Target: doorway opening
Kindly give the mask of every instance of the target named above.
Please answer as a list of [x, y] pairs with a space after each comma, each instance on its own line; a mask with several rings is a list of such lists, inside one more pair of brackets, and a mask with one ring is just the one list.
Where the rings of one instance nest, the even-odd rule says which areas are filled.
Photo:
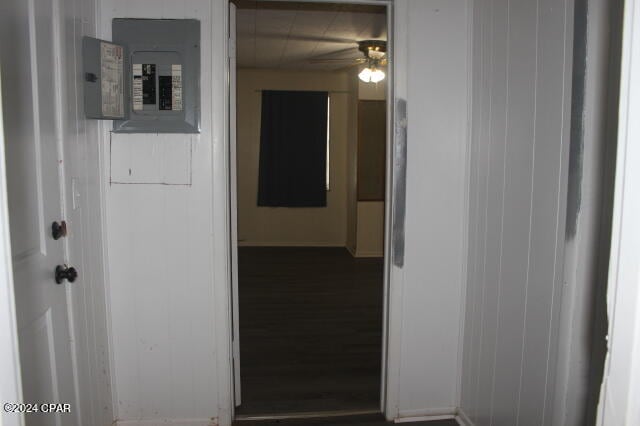
[[384, 398], [385, 308], [387, 217], [390, 133], [388, 129], [389, 40], [387, 5], [317, 2], [237, 1], [231, 6], [231, 38], [235, 38], [235, 56], [231, 60], [231, 203], [235, 401], [237, 418], [304, 416], [308, 415], [380, 413]]

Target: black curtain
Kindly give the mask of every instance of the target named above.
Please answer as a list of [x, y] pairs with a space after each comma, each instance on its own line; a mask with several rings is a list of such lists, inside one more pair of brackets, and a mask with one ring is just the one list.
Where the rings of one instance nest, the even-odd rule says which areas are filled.
[[258, 206], [285, 207], [326, 207], [326, 161], [328, 92], [294, 91], [262, 91], [261, 131], [258, 192]]

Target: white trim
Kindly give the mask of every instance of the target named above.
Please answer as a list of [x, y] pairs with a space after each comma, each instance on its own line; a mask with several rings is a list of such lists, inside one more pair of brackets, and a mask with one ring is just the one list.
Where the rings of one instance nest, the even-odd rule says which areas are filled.
[[473, 16], [474, 0], [466, 0], [467, 8], [467, 122], [465, 156], [465, 169], [463, 199], [463, 224], [462, 253], [461, 276], [460, 311], [457, 360], [458, 360], [458, 368], [456, 374], [456, 391], [455, 402], [459, 407], [462, 406], [462, 386], [464, 363], [464, 347], [466, 312], [466, 305], [468, 281], [468, 251], [469, 241], [470, 207], [470, 178], [469, 174], [471, 169], [471, 150], [473, 91], [472, 78], [473, 80]]
[[454, 418], [458, 411], [457, 407], [438, 407], [436, 408], [430, 408], [407, 410], [400, 410], [396, 419], [395, 420], [397, 423], [401, 420], [405, 422], [412, 421], [419, 421], [410, 419], [424, 419], [435, 420], [434, 417], [439, 417]]
[[404, 417], [398, 418], [394, 420], [394, 423], [409, 423], [418, 422], [446, 420], [455, 419], [455, 415], [451, 414], [446, 415], [428, 415], [424, 416]]
[[151, 420], [119, 420], [115, 422], [115, 426], [160, 426], [164, 425], [171, 426], [219, 426], [218, 422], [214, 419], [155, 419]]
[[[389, 38], [387, 50], [393, 66], [388, 68], [387, 80], [394, 84], [387, 84], [387, 173], [385, 205], [385, 236], [384, 257], [385, 261], [384, 284], [382, 362], [380, 408], [388, 420], [398, 417], [400, 360], [402, 311], [402, 303], [401, 284], [403, 280], [403, 272], [401, 268], [393, 267], [391, 261], [391, 247], [392, 197], [393, 158], [395, 143], [394, 115], [395, 111], [395, 93], [403, 93], [406, 100], [406, 73], [404, 73], [404, 91], [398, 91], [397, 70], [405, 71], [407, 67], [406, 43], [395, 43], [396, 36], [395, 11], [398, 3], [393, 0], [300, 0], [304, 2], [323, 3], [338, 3], [380, 5], [387, 7], [387, 19]], [[238, 246], [307, 246], [334, 247], [334, 245], [311, 243], [256, 243], [238, 242]], [[220, 202], [228, 207], [230, 186], [227, 177], [219, 182], [214, 176], [214, 194], [219, 190], [221, 181], [226, 185], [226, 199], [216, 203], [214, 196], [214, 207], [220, 208]], [[229, 132], [229, 116], [225, 114], [225, 138], [224, 159], [228, 162]], [[224, 326], [230, 344], [232, 326], [230, 320], [226, 323], [216, 323], [217, 336]], [[229, 22], [228, 13], [223, 13], [225, 21], [225, 41], [224, 58], [228, 55], [227, 50], [228, 26]], [[219, 375], [225, 379], [234, 375], [231, 363], [228, 370], [219, 369]], [[219, 240], [229, 241], [230, 229], [228, 228], [221, 234], [216, 234], [214, 218], [214, 234], [222, 236]], [[225, 294], [230, 297], [231, 282], [227, 273]], [[218, 162], [214, 164], [214, 172], [220, 166], [224, 171], [228, 171], [228, 163], [221, 165], [218, 157]], [[224, 102], [229, 103], [229, 84], [224, 89]], [[395, 50], [396, 46], [404, 50], [404, 55], [397, 56]], [[375, 257], [369, 253], [359, 253], [354, 257]], [[406, 28], [398, 25], [398, 31], [406, 37]], [[228, 75], [231, 71], [227, 63], [224, 75]], [[220, 407], [228, 406], [226, 401], [220, 401]], [[225, 426], [230, 423], [225, 423], [221, 416], [220, 425]], [[220, 283], [219, 279], [214, 279], [216, 288]], [[236, 410], [231, 401], [231, 414]], [[228, 0], [221, 2], [228, 9]], [[229, 251], [223, 256], [229, 261]], [[353, 248], [346, 247], [353, 255]], [[217, 92], [214, 83], [214, 99]], [[215, 104], [214, 106], [214, 130], [215, 126]], [[345, 247], [344, 242], [338, 247]], [[295, 1], [293, 0], [276, 0], [280, 1]], [[220, 352], [225, 353], [225, 348]], [[406, 4], [403, 4], [406, 12]]]
[[229, 0], [211, 2], [211, 16], [212, 40], [211, 51], [221, 53], [211, 55], [212, 84], [211, 89], [211, 106], [212, 146], [211, 154], [212, 176], [212, 196], [210, 200], [213, 258], [211, 274], [213, 278], [213, 300], [215, 315], [214, 331], [216, 352], [215, 356], [217, 376], [216, 384], [218, 391], [218, 422], [220, 426], [231, 426], [234, 410], [234, 402], [232, 344], [232, 312], [231, 264], [230, 251], [231, 244], [230, 225], [230, 202], [229, 159], [230, 152], [229, 129], [229, 107], [230, 91], [228, 51], [229, 21]]
[[624, 15], [619, 111], [617, 158], [608, 294], [607, 298], [609, 321], [609, 350], [606, 361], [598, 411], [597, 426], [640, 425], [640, 192], [640, 143], [640, 123], [637, 118], [640, 111], [640, 3], [635, 0], [626, 0]]
[[458, 409], [458, 413], [455, 419], [457, 421], [460, 426], [474, 426], [474, 423], [473, 423], [462, 409]]
[[231, 287], [232, 347], [233, 387], [234, 391], [233, 400], [234, 408], [242, 404], [241, 366], [239, 326], [239, 297], [238, 274], [238, 246], [237, 171], [237, 73], [232, 71], [237, 69], [236, 47], [237, 31], [236, 19], [237, 9], [235, 3], [228, 3], [228, 17], [229, 21], [228, 40], [228, 61], [229, 71], [228, 75], [229, 97], [228, 107], [229, 119], [229, 155], [230, 217]]
[[384, 257], [384, 253], [379, 251], [360, 251], [356, 250], [356, 252], [354, 256], [356, 258], [379, 258]]
[[[100, 138], [100, 148], [98, 152], [99, 181], [100, 195], [99, 200], [101, 213], [100, 218], [100, 244], [102, 252], [104, 286], [107, 342], [111, 398], [114, 421], [119, 417], [119, 411], [117, 381], [113, 327], [113, 318], [111, 282], [108, 241], [109, 230], [107, 216], [107, 196], [110, 178], [110, 171], [107, 165], [110, 160], [110, 138], [113, 121], [109, 120], [100, 120], [98, 127]], [[96, 4], [95, 18], [96, 22], [96, 36], [110, 40], [112, 35], [111, 20], [103, 21], [103, 16], [109, 16], [108, 11], [103, 10], [109, 6], [107, 1], [101, 1]]]
[[[390, 288], [393, 282], [391, 277], [392, 259], [391, 245], [392, 235], [392, 211], [391, 207], [393, 202], [393, 155], [395, 151], [395, 129], [393, 125], [394, 121], [395, 89], [396, 79], [394, 67], [387, 67], [387, 81], [385, 98], [386, 102], [386, 126], [387, 130], [386, 143], [386, 159], [385, 170], [386, 174], [384, 207], [385, 211], [384, 220], [383, 253], [384, 260], [383, 265], [383, 318], [381, 367], [380, 390], [380, 411], [388, 417], [386, 408], [390, 397], [388, 383], [388, 371], [389, 361], [388, 357], [389, 345], [389, 300]], [[387, 25], [387, 50], [388, 60], [395, 64], [394, 2], [386, 1]], [[358, 210], [359, 202], [356, 196], [356, 223], [358, 220]], [[355, 257], [358, 257], [357, 240], [357, 228], [356, 235]]]
[[[10, 231], [8, 219], [8, 207], [6, 183], [5, 152], [1, 87], [0, 90], [0, 239], [0, 372], [0, 395], [3, 403], [22, 403], [22, 386], [20, 372], [20, 362], [18, 350], [18, 339], [15, 304], [10, 238]], [[0, 426], [24, 426], [24, 414], [10, 414], [3, 410], [0, 414]]]
[[[393, 84], [387, 84], [388, 113], [387, 118], [387, 129], [391, 143], [387, 145], [387, 199], [385, 203], [385, 253], [387, 261], [385, 262], [384, 311], [384, 342], [383, 351], [384, 397], [382, 401], [382, 410], [387, 420], [393, 420], [399, 416], [399, 396], [401, 357], [401, 352], [404, 270], [393, 265], [392, 260], [391, 237], [391, 230], [395, 201], [393, 196], [389, 196], [392, 192], [394, 171], [393, 167], [396, 144], [395, 136], [396, 132], [396, 108], [398, 99], [407, 99], [408, 91], [407, 83], [408, 45], [408, 38], [407, 27], [409, 6], [407, 1], [393, 2], [393, 8], [389, 7], [389, 27], [387, 32], [392, 35], [390, 39], [392, 48], [390, 58], [392, 66], [387, 68]], [[399, 21], [405, 25], [398, 25]]]

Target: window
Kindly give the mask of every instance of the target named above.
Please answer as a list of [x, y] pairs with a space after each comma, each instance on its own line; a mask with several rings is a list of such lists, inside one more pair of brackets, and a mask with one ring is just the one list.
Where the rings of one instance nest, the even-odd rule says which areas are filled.
[[329, 97], [327, 92], [297, 91], [262, 91], [258, 195], [258, 206], [277, 207], [325, 207], [329, 178], [328, 154], [329, 150]]

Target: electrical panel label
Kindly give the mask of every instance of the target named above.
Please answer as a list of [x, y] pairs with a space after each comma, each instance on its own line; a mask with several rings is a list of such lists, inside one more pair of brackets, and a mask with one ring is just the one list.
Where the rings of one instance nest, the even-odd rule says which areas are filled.
[[172, 110], [172, 76], [159, 76], [159, 110]]
[[109, 117], [120, 117], [124, 116], [124, 97], [123, 84], [124, 80], [123, 73], [123, 47], [112, 43], [101, 42], [100, 47], [101, 79], [101, 96], [102, 100], [101, 105], [102, 115]]
[[172, 72], [172, 110], [176, 111], [180, 111], [183, 109], [182, 88], [182, 65], [178, 64], [172, 64], [171, 70]]
[[133, 64], [132, 73], [132, 79], [133, 77], [132, 86], [132, 92], [133, 110], [143, 110], [143, 94], [142, 71], [142, 64]]
[[133, 110], [143, 110], [145, 105], [156, 105], [156, 64], [133, 64], [132, 75], [133, 79], [132, 84]]
[[142, 64], [142, 74], [143, 96], [143, 104], [152, 105], [156, 104], [156, 64]]

